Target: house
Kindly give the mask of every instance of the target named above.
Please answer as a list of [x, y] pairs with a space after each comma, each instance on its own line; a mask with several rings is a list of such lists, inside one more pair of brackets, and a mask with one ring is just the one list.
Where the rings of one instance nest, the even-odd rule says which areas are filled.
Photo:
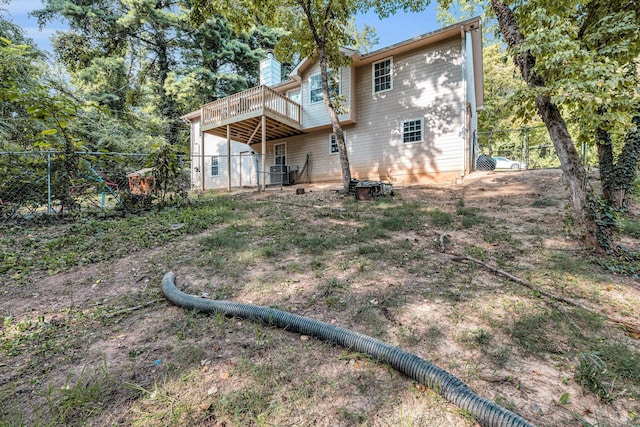
[[[340, 114], [353, 178], [406, 184], [455, 181], [471, 172], [474, 166], [477, 113], [483, 106], [483, 84], [481, 22], [479, 18], [474, 18], [365, 54], [347, 48], [342, 51], [351, 57], [351, 65], [332, 72], [333, 90], [341, 95], [342, 109]], [[229, 188], [239, 186], [260, 186], [307, 182], [341, 182], [341, 170], [338, 149], [321, 95], [319, 64], [311, 58], [304, 59], [282, 80], [280, 76], [280, 63], [270, 54], [260, 63], [261, 85], [210, 103], [182, 117], [191, 127], [192, 179], [194, 189]]]

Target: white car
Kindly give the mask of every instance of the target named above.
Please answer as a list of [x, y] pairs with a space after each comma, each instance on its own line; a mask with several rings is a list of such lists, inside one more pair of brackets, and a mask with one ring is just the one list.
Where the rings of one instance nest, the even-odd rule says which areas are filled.
[[519, 162], [511, 160], [507, 158], [503, 157], [493, 157], [493, 158], [496, 162], [495, 170], [496, 169], [519, 169], [521, 168], [521, 164]]

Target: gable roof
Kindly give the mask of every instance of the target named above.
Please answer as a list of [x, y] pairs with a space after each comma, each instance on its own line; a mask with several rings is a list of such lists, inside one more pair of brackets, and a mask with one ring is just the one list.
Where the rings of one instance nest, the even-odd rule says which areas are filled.
[[[482, 41], [481, 20], [478, 16], [446, 27], [370, 52], [363, 54], [356, 50], [342, 47], [341, 51], [346, 55], [351, 57], [355, 66], [365, 65], [394, 55], [398, 55], [419, 48], [429, 46], [454, 37], [464, 39], [466, 31], [471, 34], [473, 68], [475, 79], [475, 94], [476, 110], [484, 109], [484, 80], [482, 58]], [[314, 65], [316, 61], [313, 57], [306, 57], [300, 61], [283, 81], [271, 87], [282, 93], [288, 90], [298, 87], [301, 83], [304, 72]], [[188, 121], [199, 117], [201, 111], [197, 110], [180, 117], [184, 120]]]
[[[374, 51], [363, 54], [356, 50], [345, 48], [340, 48], [344, 54], [351, 57], [355, 66], [365, 65], [391, 56], [401, 54], [419, 48], [429, 46], [454, 37], [464, 38], [466, 32], [470, 32], [472, 41], [473, 65], [475, 80], [475, 98], [478, 111], [484, 107], [484, 89], [482, 55], [482, 43], [481, 20], [478, 16], [470, 19], [391, 45]], [[287, 79], [275, 85], [274, 89], [286, 90], [296, 87], [301, 81], [303, 73], [316, 63], [313, 57], [306, 57], [290, 72]]]

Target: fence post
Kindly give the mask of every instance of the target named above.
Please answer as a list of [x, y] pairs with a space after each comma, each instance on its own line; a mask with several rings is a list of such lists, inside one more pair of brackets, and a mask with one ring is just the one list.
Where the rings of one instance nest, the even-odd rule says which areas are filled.
[[525, 160], [525, 164], [527, 165], [527, 169], [529, 169], [530, 159], [530, 145], [529, 128], [525, 126], [524, 135], [524, 140], [526, 149]]
[[52, 215], [52, 208], [51, 185], [51, 152], [47, 150], [47, 205], [47, 209], [48, 215]]
[[525, 148], [525, 132], [524, 128], [521, 132], [520, 145], [520, 151], [519, 156], [521, 157], [517, 160], [520, 162], [521, 169], [522, 169], [522, 165], [523, 163], [527, 164], [525, 160], [527, 156], [526, 157]]

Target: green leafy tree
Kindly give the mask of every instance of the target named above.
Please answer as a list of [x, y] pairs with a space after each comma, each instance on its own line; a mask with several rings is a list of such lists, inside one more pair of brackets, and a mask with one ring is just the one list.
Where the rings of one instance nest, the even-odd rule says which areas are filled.
[[276, 32], [260, 27], [240, 38], [230, 31], [224, 18], [214, 17], [197, 31], [192, 28], [187, 17], [192, 3], [188, 0], [45, 0], [43, 9], [32, 12], [42, 26], [61, 16], [69, 23], [69, 31], [58, 33], [54, 40], [55, 56], [63, 62], [72, 77], [72, 81], [84, 99], [127, 122], [130, 127], [140, 128], [142, 119], [148, 123], [143, 131], [150, 135], [157, 135], [174, 145], [187, 140], [186, 129], [179, 119], [180, 115], [216, 98], [244, 89], [256, 81], [259, 60], [263, 55], [263, 48], [273, 47], [278, 36]]
[[[633, 114], [638, 108], [638, 77], [636, 59], [639, 54], [638, 31], [640, 6], [635, 2], [627, 1], [611, 2], [589, 1], [576, 4], [566, 1], [551, 3], [532, 1], [514, 11], [499, 0], [491, 0], [505, 40], [515, 54], [515, 60], [535, 102], [536, 109], [548, 129], [571, 189], [575, 217], [583, 229], [586, 246], [606, 251], [614, 251], [609, 230], [613, 224], [606, 220], [609, 216], [599, 210], [599, 204], [580, 161], [567, 123], [576, 123], [581, 131], [577, 139], [595, 139], [597, 129], [616, 132], [629, 127]], [[605, 168], [603, 182], [611, 171]], [[635, 166], [627, 172], [635, 175]], [[567, 121], [563, 115], [565, 111], [569, 112]], [[582, 13], [568, 12], [576, 8]]]
[[[585, 245], [602, 251], [616, 252], [610, 235], [612, 224], [607, 209], [603, 211], [575, 148], [577, 143], [587, 142], [599, 146], [603, 195], [607, 204], [616, 205], [635, 175], [640, 146], [634, 121], [638, 113], [638, 76], [640, 3], [629, 0], [604, 1], [600, 0], [563, 0], [552, 2], [541, 0], [528, 0], [514, 4], [497, 0], [490, 0], [487, 12], [496, 18], [502, 39], [506, 44], [524, 84], [511, 99], [522, 117], [531, 117], [534, 111], [547, 128], [570, 186], [575, 221], [582, 228]], [[454, 2], [444, 1], [442, 5], [447, 8]]]
[[0, 139], [4, 150], [25, 149], [28, 143], [28, 137], [34, 133], [25, 122], [26, 112], [23, 104], [19, 102], [20, 94], [29, 92], [38, 85], [39, 78], [42, 73], [43, 55], [33, 45], [32, 41], [25, 37], [21, 29], [12, 22], [0, 15]]
[[265, 49], [272, 49], [282, 34], [281, 30], [261, 26], [252, 28], [249, 32], [237, 35], [231, 29], [228, 23], [224, 18], [218, 16], [208, 19], [206, 23], [194, 30], [190, 28], [190, 23], [186, 21], [181, 48], [180, 62], [168, 78], [168, 90], [173, 94], [181, 108], [186, 111], [192, 111], [206, 103], [258, 85], [259, 61], [265, 57]]
[[[415, 11], [423, 10], [429, 3], [428, 1], [408, 0], [383, 1], [372, 0], [250, 0], [229, 2], [220, 0], [193, 0], [192, 17], [196, 24], [202, 24], [207, 18], [221, 14], [232, 22], [239, 34], [257, 24], [267, 24], [285, 29], [288, 33], [278, 42], [277, 51], [289, 59], [296, 55], [317, 58], [320, 66], [321, 82], [323, 98], [336, 139], [339, 150], [344, 191], [348, 190], [351, 175], [348, 156], [344, 139], [344, 134], [339, 118], [340, 101], [330, 91], [329, 71], [349, 64], [350, 58], [342, 54], [341, 47], [356, 46], [362, 39], [361, 34], [355, 33], [352, 23], [353, 17], [358, 13], [373, 10], [382, 18], [387, 17], [399, 9]], [[371, 34], [369, 28], [365, 28], [364, 33]]]

